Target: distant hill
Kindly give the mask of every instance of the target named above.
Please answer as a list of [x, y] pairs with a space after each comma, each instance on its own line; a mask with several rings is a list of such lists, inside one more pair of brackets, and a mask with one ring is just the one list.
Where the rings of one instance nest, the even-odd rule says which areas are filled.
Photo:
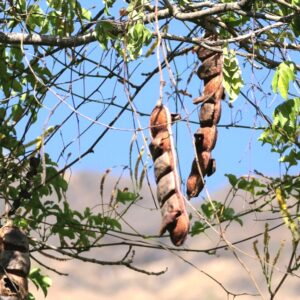
[[[53, 278], [53, 288], [50, 289], [48, 299], [61, 300], [77, 300], [81, 299], [94, 300], [110, 299], [149, 300], [155, 299], [166, 300], [212, 300], [233, 299], [232, 295], [228, 296], [223, 287], [230, 292], [240, 294], [249, 293], [253, 295], [257, 294], [254, 284], [250, 277], [255, 278], [256, 283], [267, 298], [266, 284], [253, 249], [253, 239], [235, 246], [237, 255], [249, 271], [245, 270], [229, 250], [220, 250], [214, 255], [192, 252], [188, 253], [180, 252], [173, 252], [141, 248], [136, 249], [135, 266], [151, 271], [159, 271], [168, 268], [167, 272], [160, 276], [150, 276], [132, 271], [124, 267], [112, 266], [99, 266], [72, 260], [64, 262], [50, 261], [51, 266], [69, 274], [69, 276], [59, 276], [48, 271], [44, 271]], [[72, 176], [68, 195], [68, 199], [72, 206], [81, 209], [87, 206], [93, 207], [101, 204], [99, 189], [101, 174], [81, 172]], [[153, 201], [149, 195], [149, 191], [145, 190], [143, 193], [144, 199], [132, 208], [126, 216], [126, 221], [130, 226], [124, 225], [124, 230], [129, 231], [131, 227], [144, 234], [158, 234], [160, 222], [160, 212], [156, 210]], [[264, 232], [264, 222], [246, 217], [243, 227], [236, 223], [224, 234], [231, 243], [257, 232]], [[212, 230], [208, 230], [203, 234], [188, 239], [184, 247], [191, 249], [208, 249], [219, 244], [219, 236]], [[300, 287], [298, 277], [291, 277], [282, 288], [277, 299], [299, 299]], [[89, 256], [111, 260], [121, 258], [127, 248], [106, 248], [92, 251]], [[280, 243], [288, 233], [284, 227], [272, 232], [272, 243], [271, 256], [274, 256]], [[274, 278], [279, 280], [283, 273], [288, 258], [284, 252], [288, 245], [283, 248], [283, 256], [279, 258], [278, 268], [274, 272]], [[109, 198], [115, 179], [109, 178], [106, 187], [105, 198]], [[223, 190], [211, 196], [221, 202], [228, 191]], [[233, 204], [237, 211], [244, 208], [247, 204], [241, 199]], [[261, 297], [242, 295], [237, 299], [261, 299]], [[258, 247], [262, 250], [262, 243], [258, 242]], [[194, 206], [200, 206], [196, 202], [192, 201]], [[163, 239], [164, 242], [169, 243], [169, 239]], [[124, 187], [129, 183], [123, 182]], [[35, 294], [35, 288], [31, 289]], [[215, 281], [208, 276], [214, 277]]]

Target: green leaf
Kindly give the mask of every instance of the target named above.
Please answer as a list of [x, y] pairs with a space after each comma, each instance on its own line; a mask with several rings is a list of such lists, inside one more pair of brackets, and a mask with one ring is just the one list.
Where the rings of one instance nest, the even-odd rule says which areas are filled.
[[204, 224], [198, 221], [196, 221], [193, 225], [191, 231], [191, 236], [194, 236], [199, 234], [205, 231], [206, 227]]
[[129, 27], [128, 32], [128, 37], [126, 40], [126, 49], [129, 54], [130, 58], [133, 60], [137, 59], [142, 53], [142, 47], [149, 44], [151, 40], [152, 36], [151, 32], [147, 29], [143, 23], [137, 23]]
[[22, 116], [23, 115], [23, 111], [24, 111], [21, 105], [17, 104], [15, 104], [14, 106], [13, 104], [12, 111], [12, 119], [14, 122], [18, 122]]
[[179, 0], [178, 3], [179, 6], [185, 6], [189, 4], [190, 4], [191, 1], [189, 0]]
[[237, 224], [238, 222], [240, 226], [243, 226], [243, 220], [241, 218], [235, 217], [232, 219], [237, 222]]
[[0, 108], [0, 122], [1, 124], [4, 120], [6, 115], [6, 109], [2, 108]]
[[293, 154], [293, 149], [297, 145], [299, 141], [300, 125], [300, 98], [293, 98], [295, 99], [290, 99], [282, 103], [275, 108], [273, 115], [273, 122], [271, 127], [264, 130], [259, 139], [263, 144], [267, 143], [271, 145], [271, 151], [274, 152], [279, 153], [281, 157], [280, 161], [289, 163], [289, 167], [295, 165], [298, 156]]
[[61, 9], [62, 1], [58, 0], [47, 0], [48, 5], [56, 10], [60, 10]]
[[108, 43], [111, 39], [115, 40], [117, 37], [114, 32], [114, 26], [111, 22], [107, 21], [102, 21], [98, 23], [95, 29], [96, 37], [99, 42], [101, 47], [105, 50], [109, 49], [108, 48]]
[[28, 230], [29, 223], [28, 225], [28, 220], [25, 218], [19, 216], [14, 219], [14, 224], [19, 227], [26, 230], [27, 228]]
[[284, 99], [287, 99], [288, 97], [289, 83], [295, 79], [295, 73], [296, 71], [295, 66], [293, 62], [282, 62], [277, 68], [272, 81], [272, 89], [275, 94], [278, 90]]
[[223, 207], [221, 211], [220, 212], [219, 217], [222, 221], [226, 221], [231, 220], [238, 222], [242, 227], [243, 225], [243, 220], [238, 217], [237, 217], [234, 209], [230, 207]]
[[87, 20], [91, 20], [91, 12], [88, 10], [84, 8], [81, 8], [81, 14], [83, 18]]
[[14, 79], [13, 81], [12, 79], [12, 87], [14, 91], [21, 93], [23, 89], [22, 90], [22, 86], [18, 80]]
[[266, 187], [265, 186], [264, 184], [260, 183], [257, 179], [253, 178], [247, 178], [241, 177], [239, 180], [238, 184], [238, 188], [246, 191], [254, 195], [256, 194], [257, 189], [262, 188]]
[[293, 98], [295, 99], [290, 99], [287, 101], [277, 106], [274, 111], [273, 118], [274, 118], [273, 125], [278, 126], [278, 125], [283, 128], [284, 128], [289, 134], [291, 129], [295, 129], [299, 126], [300, 102], [300, 98]]
[[225, 89], [229, 96], [231, 102], [235, 101], [239, 94], [241, 89], [242, 88], [244, 84], [241, 76], [241, 72], [238, 61], [235, 54], [235, 51], [231, 49], [229, 52], [227, 48], [223, 48], [223, 56], [224, 60], [223, 67], [223, 85]]
[[40, 27], [42, 24], [45, 18], [44, 12], [41, 9], [39, 5], [35, 4], [28, 7], [28, 14], [26, 19], [26, 23], [28, 27], [32, 30], [33, 30], [37, 27]]
[[[299, 37], [300, 33], [300, 16], [299, 12], [295, 12], [295, 14], [291, 22], [290, 21], [290, 26], [293, 32], [296, 37]], [[300, 1], [298, 0], [292, 0], [292, 4], [299, 7], [300, 5]]]
[[237, 177], [235, 175], [231, 174], [225, 174], [225, 175], [228, 179], [232, 187], [235, 187], [238, 181]]
[[210, 219], [214, 214], [215, 213], [222, 207], [222, 205], [221, 203], [214, 200], [206, 203], [203, 203], [201, 206], [202, 211], [207, 218]]
[[120, 230], [122, 229], [121, 225], [118, 221], [118, 220], [112, 218], [106, 217], [105, 216], [104, 221], [105, 225], [112, 229], [114, 229], [118, 228], [116, 229]]
[[29, 293], [26, 299], [27, 300], [36, 300], [35, 296], [31, 293]]
[[[249, 19], [249, 17], [243, 16], [240, 15], [230, 11], [221, 16], [221, 20], [227, 24], [228, 24], [229, 22], [230, 26], [235, 27], [240, 26], [246, 23]], [[230, 37], [230, 33], [225, 29], [225, 30], [223, 29], [222, 33], [229, 38]]]
[[272, 83], [272, 89], [275, 94], [277, 91], [278, 84], [279, 74], [278, 70], [276, 70], [276, 71], [273, 78]]
[[139, 196], [140, 195], [132, 192], [126, 191], [122, 191], [118, 189], [116, 200], [118, 202], [125, 204], [127, 202], [133, 202], [137, 200]]
[[62, 198], [63, 193], [66, 192], [68, 185], [67, 181], [63, 178], [63, 176], [59, 174], [57, 170], [53, 167], [48, 166], [46, 169], [46, 181], [49, 182], [48, 185], [51, 185], [54, 189], [58, 197], [59, 202]]
[[45, 297], [46, 297], [48, 292], [48, 288], [52, 285], [52, 279], [46, 275], [43, 275], [41, 272], [40, 268], [35, 268], [30, 271], [29, 278], [36, 287], [37, 289], [41, 288], [43, 292]]
[[115, 2], [115, 0], [103, 0], [103, 2], [105, 5], [105, 12], [108, 16], [109, 14], [109, 8], [111, 8]]
[[284, 162], [290, 163], [289, 164], [289, 166], [297, 166], [298, 162], [300, 158], [300, 152], [296, 152], [295, 148], [294, 150], [293, 148], [288, 154], [281, 157], [279, 161]]

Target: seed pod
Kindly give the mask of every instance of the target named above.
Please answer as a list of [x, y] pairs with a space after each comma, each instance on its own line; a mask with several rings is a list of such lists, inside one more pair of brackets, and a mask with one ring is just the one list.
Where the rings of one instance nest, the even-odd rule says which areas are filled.
[[154, 169], [154, 174], [157, 182], [165, 175], [173, 171], [174, 167], [172, 164], [171, 156], [168, 150], [167, 152], [163, 152], [162, 155], [158, 156], [155, 160]]
[[158, 132], [156, 136], [152, 140], [149, 146], [149, 148], [151, 152], [151, 154], [154, 160], [165, 152], [171, 151], [172, 148], [171, 141], [170, 133], [166, 130], [164, 130], [159, 132]]
[[203, 95], [196, 98], [193, 101], [194, 104], [197, 104], [208, 101], [209, 102], [215, 103], [219, 101], [219, 99], [223, 99], [225, 94], [224, 93], [224, 89], [222, 85], [223, 76], [220, 73], [218, 76], [207, 78], [209, 79], [204, 80], [204, 86]]
[[210, 152], [215, 147], [217, 136], [217, 130], [216, 126], [213, 125], [212, 127], [205, 127], [199, 128], [195, 134], [194, 133], [195, 138], [195, 142], [196, 148], [199, 152], [207, 151]]
[[214, 117], [215, 109], [215, 103], [205, 102], [201, 107], [199, 118], [200, 120], [200, 124], [202, 127], [209, 126], [213, 126]]
[[169, 197], [176, 192], [176, 179], [173, 173], [174, 172], [170, 172], [161, 178], [160, 179], [157, 184], [157, 196], [158, 200], [162, 206]]
[[197, 74], [201, 80], [211, 78], [218, 75], [222, 72], [222, 65], [221, 54], [218, 53], [206, 59], [203, 63], [199, 68], [197, 72]]
[[178, 246], [182, 245], [189, 231], [189, 219], [186, 210], [184, 199], [180, 189], [180, 181], [176, 165], [176, 156], [171, 127], [172, 120], [178, 120], [178, 115], [171, 115], [168, 109], [164, 105], [159, 105], [154, 108], [150, 117], [150, 131], [152, 140], [149, 146], [154, 162], [154, 173], [157, 185], [157, 197], [160, 204], [162, 216], [162, 223], [160, 231], [161, 235], [168, 231], [170, 234], [170, 238], [174, 245]]
[[[187, 192], [188, 198], [197, 197], [203, 188], [205, 183], [204, 178], [207, 174], [207, 176], [211, 176], [215, 171], [216, 167], [215, 160], [211, 158], [211, 153], [206, 151], [198, 154], [198, 163], [196, 159], [193, 160], [191, 171], [187, 181]], [[199, 171], [199, 167], [200, 167], [201, 174]], [[199, 162], [199, 166], [198, 165]]]
[[[186, 186], [187, 186], [187, 192], [188, 198], [190, 198], [197, 197], [200, 192], [203, 188], [205, 183], [198, 171], [193, 172], [192, 170], [188, 178]], [[195, 163], [195, 159], [193, 162], [193, 166]]]
[[[199, 119], [200, 127], [195, 134], [195, 144], [197, 159], [194, 159], [192, 165], [190, 174], [187, 181], [187, 194], [189, 198], [193, 197], [197, 197], [200, 192], [203, 189], [205, 182], [203, 177], [212, 175], [216, 169], [216, 165], [215, 160], [211, 158], [211, 152], [215, 146], [217, 138], [217, 125], [220, 119], [221, 113], [221, 101], [225, 96], [222, 84], [223, 78], [222, 72], [223, 60], [222, 53], [218, 52], [216, 53], [203, 47], [199, 47], [197, 51], [198, 58], [202, 61], [202, 65], [198, 69], [197, 73], [200, 79], [204, 80], [204, 85], [203, 94], [193, 100], [193, 104], [201, 104]], [[205, 37], [215, 41], [217, 38], [216, 34], [206, 33]]]
[[212, 56], [216, 53], [213, 51], [203, 47], [199, 47], [197, 51], [197, 55], [199, 59], [200, 60], [202, 61], [210, 57], [211, 56]]
[[0, 228], [0, 263], [1, 267], [0, 274], [0, 299], [17, 300], [24, 300], [28, 294], [28, 285], [27, 278], [30, 268], [29, 247], [27, 237], [16, 227], [8, 224]]
[[[221, 100], [217, 101], [216, 101], [214, 105], [213, 123], [214, 124], [218, 124], [221, 116]], [[200, 123], [202, 126], [201, 122]]]
[[159, 133], [166, 131], [168, 132], [168, 128], [171, 124], [172, 120], [170, 112], [169, 112], [165, 106], [161, 105], [162, 106], [155, 106], [155, 107], [152, 112], [150, 118], [150, 129], [151, 135], [154, 139]]

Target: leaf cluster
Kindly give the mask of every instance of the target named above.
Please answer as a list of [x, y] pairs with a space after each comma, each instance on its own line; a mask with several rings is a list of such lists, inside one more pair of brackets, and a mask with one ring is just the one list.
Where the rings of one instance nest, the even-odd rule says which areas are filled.
[[195, 221], [191, 229], [191, 236], [197, 235], [203, 232], [210, 227], [208, 224], [219, 224], [223, 222], [230, 221], [235, 221], [241, 225], [242, 227], [243, 223], [243, 222], [241, 218], [236, 214], [235, 210], [231, 207], [227, 207], [222, 203], [215, 200], [212, 200], [201, 204], [201, 210], [198, 212], [205, 217], [206, 221], [206, 222]]
[[[113, 46], [122, 57], [126, 60], [128, 55], [131, 60], [137, 59], [142, 53], [142, 48], [150, 43], [152, 38], [152, 35], [143, 22], [145, 1], [136, 0], [134, 1], [130, 1], [126, 9], [122, 14], [126, 15], [128, 19], [127, 26], [122, 28], [121, 32], [115, 32], [115, 25], [108, 21], [99, 22], [96, 27], [96, 36], [100, 44], [103, 49], [108, 50], [109, 42], [112, 41]], [[107, 4], [107, 8], [109, 8], [114, 4], [112, 3]]]
[[244, 84], [242, 79], [241, 72], [238, 61], [235, 54], [235, 51], [231, 49], [224, 48], [223, 51], [223, 85], [226, 91], [229, 96], [231, 102], [233, 102], [238, 96], [240, 92], [240, 91]]

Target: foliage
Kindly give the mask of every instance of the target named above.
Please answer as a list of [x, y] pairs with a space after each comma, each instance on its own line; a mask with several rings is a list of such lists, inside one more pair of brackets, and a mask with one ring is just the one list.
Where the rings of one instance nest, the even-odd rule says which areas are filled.
[[232, 50], [228, 51], [228, 49], [224, 47], [223, 52], [224, 57], [223, 72], [223, 84], [229, 96], [230, 100], [231, 101], [235, 101], [238, 96], [243, 85], [243, 80], [241, 76], [241, 71], [239, 67], [237, 59], [234, 51]]
[[273, 79], [272, 84], [273, 92], [276, 93], [278, 89], [281, 95], [286, 100], [288, 96], [289, 84], [291, 80], [292, 82], [295, 78], [295, 67], [294, 63], [290, 62], [283, 62], [278, 66]]
[[[52, 282], [51, 278], [45, 275], [41, 274], [41, 270], [39, 268], [35, 268], [31, 270], [29, 276], [30, 279], [36, 287], [37, 289], [41, 288], [45, 297], [47, 296], [49, 287], [51, 287], [52, 283]], [[35, 299], [35, 298], [31, 293], [28, 298], [31, 300], [31, 299]]]
[[[189, 97], [199, 94], [200, 80], [195, 78], [195, 68], [200, 62], [194, 52], [198, 45], [223, 52], [223, 84], [229, 99], [230, 113], [227, 106], [223, 104], [224, 123], [217, 126], [227, 128], [233, 137], [237, 129], [256, 133], [250, 136], [259, 136], [255, 155], [259, 156], [261, 151], [267, 151], [269, 160], [275, 153], [278, 175], [274, 170], [270, 176], [262, 164], [259, 170], [250, 170], [245, 176], [230, 167], [234, 154], [222, 152], [221, 159], [227, 163], [225, 173], [231, 188], [225, 200], [209, 197], [190, 213], [192, 222], [189, 240], [197, 241], [214, 231], [220, 235], [216, 245], [205, 251], [199, 245], [195, 251], [215, 254], [217, 250], [229, 249], [236, 259], [239, 253], [233, 241], [226, 240], [224, 232], [232, 227], [247, 233], [246, 222], [247, 216], [264, 219], [265, 231], [244, 237], [252, 242], [250, 257], [254, 254], [265, 278], [269, 297], [274, 299], [289, 275], [299, 276], [299, 248], [300, 180], [299, 171], [300, 149], [299, 45], [300, 25], [300, 1], [213, 1], [209, 3], [201, 1], [161, 1], [156, 8], [156, 1], [121, 1], [37, 0], [0, 1], [0, 96], [0, 194], [2, 201], [2, 219], [10, 219], [28, 233], [32, 258], [38, 252], [67, 257], [101, 265], [118, 265], [151, 275], [158, 275], [163, 272], [151, 272], [135, 267], [134, 254], [142, 247], [170, 250], [171, 254], [178, 250], [164, 244], [155, 233], [150, 236], [131, 226], [127, 219], [128, 211], [135, 213], [145, 194], [154, 201], [146, 202], [150, 212], [158, 210], [152, 185], [153, 168], [148, 145], [148, 118], [154, 105], [160, 96], [182, 116], [182, 121], [176, 122], [175, 139], [181, 176], [184, 184], [188, 172], [185, 162], [191, 150], [191, 130], [197, 118], [195, 107]], [[90, 208], [83, 198], [78, 209], [68, 192], [71, 168], [91, 157], [97, 157], [95, 168], [104, 170], [108, 164], [121, 166], [120, 176], [115, 179], [113, 187], [108, 183], [109, 168], [99, 180], [99, 193], [96, 205]], [[291, 249], [284, 269], [279, 272], [280, 281], [274, 279], [284, 246], [281, 242], [271, 256], [272, 219], [277, 220], [288, 233], [285, 242]], [[109, 244], [113, 252], [117, 243], [129, 248], [122, 259], [113, 262], [89, 257], [89, 250], [100, 248], [112, 238], [117, 242]], [[39, 268], [32, 268], [29, 278], [47, 296], [52, 280]], [[206, 34], [211, 31], [217, 38], [207, 41]], [[243, 205], [234, 205], [236, 198], [243, 198]], [[228, 297], [238, 295], [223, 288]], [[130, 178], [132, 183], [123, 185], [123, 178]], [[48, 264], [41, 260], [42, 266], [54, 271]], [[229, 152], [234, 153], [237, 137]], [[207, 180], [215, 184], [213, 175]], [[97, 197], [97, 190], [89, 192]], [[28, 299], [35, 299], [32, 292]], [[257, 293], [265, 297], [259, 288]], [[241, 114], [243, 123], [237, 119]]]
[[277, 152], [280, 156], [280, 161], [284, 163], [288, 169], [293, 166], [297, 166], [298, 162], [300, 158], [299, 139], [300, 125], [299, 115], [300, 111], [300, 98], [293, 98], [295, 99], [290, 99], [276, 107], [273, 114], [273, 122], [271, 126], [263, 132], [259, 139], [265, 144], [266, 143], [271, 145], [273, 152]]
[[193, 236], [199, 234], [203, 232], [210, 227], [208, 224], [217, 224], [221, 222], [230, 221], [234, 221], [238, 222], [241, 226], [243, 226], [243, 222], [241, 218], [239, 218], [238, 214], [237, 216], [235, 210], [231, 207], [226, 207], [223, 203], [213, 200], [202, 204], [200, 213], [205, 217], [205, 223], [199, 221], [195, 221], [191, 229], [191, 236]]
[[[127, 55], [134, 60], [138, 58], [142, 53], [142, 47], [149, 44], [152, 36], [150, 31], [146, 28], [142, 20], [144, 16], [143, 7], [144, 1], [139, 1], [130, 1], [127, 10], [121, 13], [130, 16], [131, 22], [119, 33], [115, 33], [115, 27], [110, 21], [106, 21], [98, 23], [96, 27], [96, 35], [99, 42], [102, 48], [106, 50], [108, 49], [109, 43], [110, 40], [114, 42], [114, 47], [123, 58], [127, 61]], [[108, 4], [109, 0], [106, 4], [107, 14], [108, 12], [108, 8], [112, 6], [112, 3]]]

